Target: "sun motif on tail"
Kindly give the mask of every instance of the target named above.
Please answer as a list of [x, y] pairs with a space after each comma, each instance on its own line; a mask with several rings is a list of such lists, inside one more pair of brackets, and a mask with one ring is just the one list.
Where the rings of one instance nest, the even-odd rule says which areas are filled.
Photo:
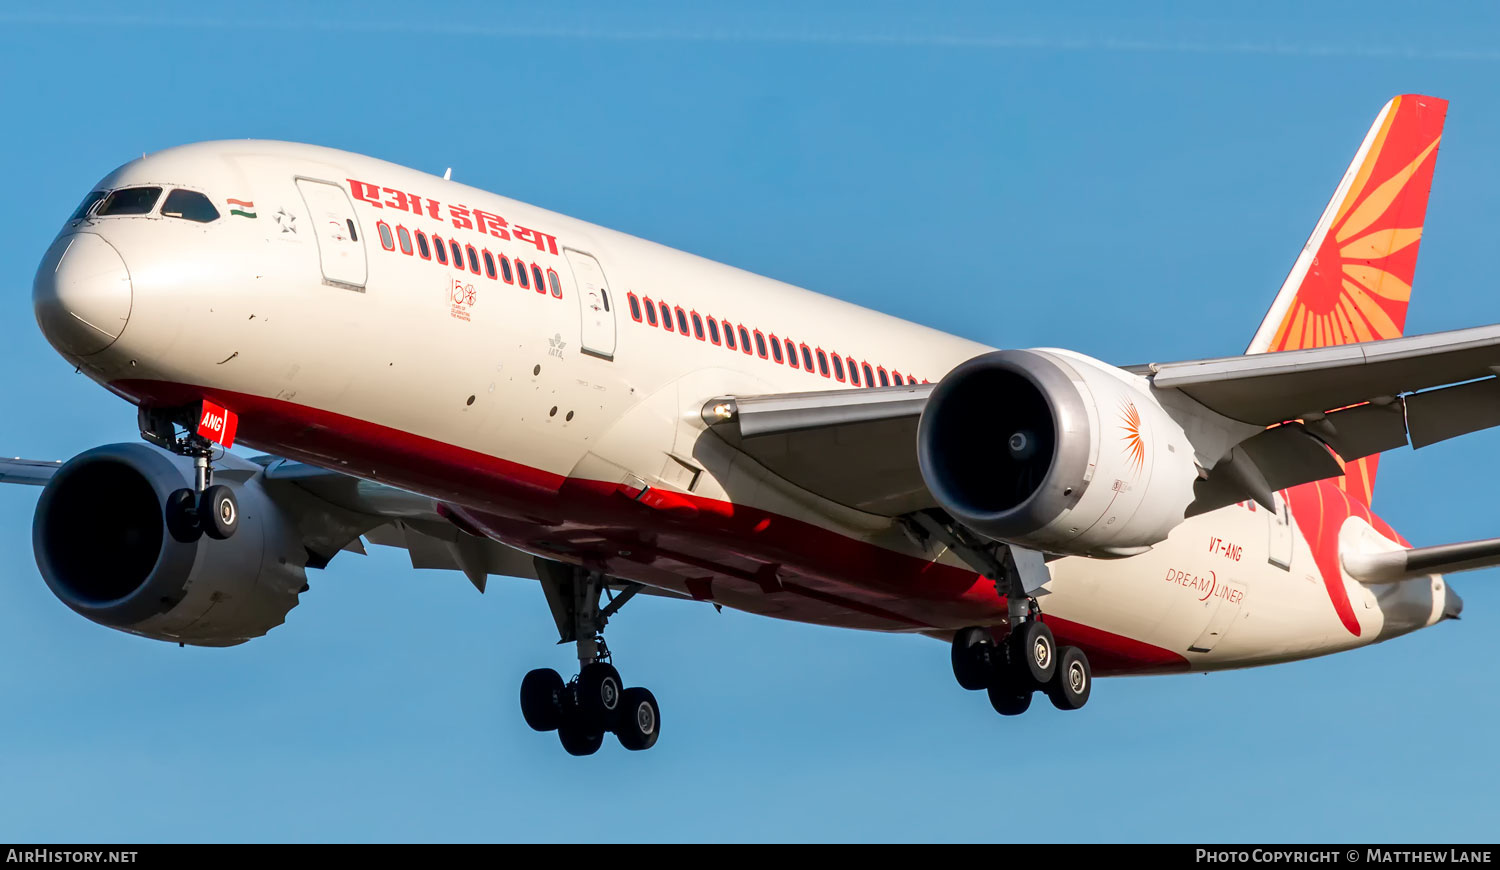
[[1146, 456], [1146, 449], [1141, 430], [1141, 420], [1139, 412], [1133, 402], [1125, 401], [1121, 407], [1121, 428], [1123, 432], [1124, 451], [1132, 468], [1138, 476], [1142, 472]]

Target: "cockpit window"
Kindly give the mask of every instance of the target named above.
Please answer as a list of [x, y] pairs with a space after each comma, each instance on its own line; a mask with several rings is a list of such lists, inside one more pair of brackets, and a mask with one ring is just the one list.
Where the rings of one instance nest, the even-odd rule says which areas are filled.
[[184, 189], [175, 189], [168, 194], [162, 206], [163, 216], [205, 223], [214, 221], [220, 216], [218, 211], [209, 198], [202, 193]]
[[100, 190], [91, 192], [87, 195], [69, 219], [71, 221], [79, 220], [87, 216], [92, 207], [107, 196], [109, 192]]
[[136, 215], [150, 214], [163, 191], [161, 187], [135, 187], [115, 190], [103, 202], [96, 213], [101, 216]]

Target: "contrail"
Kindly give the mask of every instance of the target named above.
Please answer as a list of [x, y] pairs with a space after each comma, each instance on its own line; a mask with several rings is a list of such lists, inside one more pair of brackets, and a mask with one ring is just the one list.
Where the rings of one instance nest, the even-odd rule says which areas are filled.
[[464, 37], [493, 37], [574, 41], [869, 46], [1075, 52], [1100, 52], [1209, 55], [1215, 54], [1476, 62], [1500, 62], [1500, 50], [1242, 41], [1225, 42], [1013, 35], [896, 34], [778, 30], [757, 31], [701, 29], [599, 29], [564, 27], [535, 27], [423, 21], [372, 21], [188, 18], [94, 14], [0, 13], [0, 23], [14, 26], [111, 28], [116, 27], [241, 31], [312, 31], [355, 33], [417, 33]]

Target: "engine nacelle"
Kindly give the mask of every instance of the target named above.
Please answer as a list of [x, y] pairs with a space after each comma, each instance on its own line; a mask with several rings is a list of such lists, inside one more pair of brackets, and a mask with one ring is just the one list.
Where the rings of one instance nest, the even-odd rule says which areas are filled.
[[1161, 541], [1181, 522], [1193, 497], [1197, 473], [1192, 446], [1182, 427], [1164, 410], [1141, 377], [1079, 354], [1049, 349], [996, 351], [967, 361], [950, 372], [931, 393], [917, 431], [919, 460], [925, 483], [943, 508], [965, 526], [988, 538], [1048, 552], [1109, 557], [1134, 555]]
[[290, 519], [265, 492], [259, 467], [229, 455], [216, 463], [216, 482], [233, 486], [241, 515], [235, 535], [227, 539], [178, 540], [167, 528], [164, 505], [170, 492], [193, 485], [191, 461], [142, 444], [103, 445], [75, 456], [58, 470], [40, 496], [34, 519], [33, 542], [38, 567], [51, 590], [65, 605], [98, 624], [154, 639], [205, 646], [229, 646], [260, 636], [281, 623], [306, 587], [306, 552]]

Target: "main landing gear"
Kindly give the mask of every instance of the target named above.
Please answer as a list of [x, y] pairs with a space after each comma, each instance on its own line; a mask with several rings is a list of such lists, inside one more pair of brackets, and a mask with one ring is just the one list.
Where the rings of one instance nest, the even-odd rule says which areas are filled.
[[[223, 540], [233, 536], [238, 527], [239, 514], [236, 496], [229, 486], [212, 484], [212, 458], [215, 447], [213, 442], [195, 433], [174, 411], [148, 408], [143, 406], [139, 409], [138, 418], [141, 434], [146, 441], [178, 455], [190, 457], [194, 463], [194, 487], [177, 489], [168, 496], [164, 509], [167, 528], [174, 538], [185, 543], [196, 541], [205, 534], [214, 539]], [[183, 425], [187, 432], [180, 436], [176, 434], [175, 425]]]
[[1043, 691], [1059, 710], [1074, 710], [1083, 707], [1091, 694], [1092, 674], [1086, 655], [1078, 647], [1066, 646], [1059, 649], [1050, 630], [1036, 614], [1016, 625], [1003, 642], [997, 642], [989, 628], [971, 627], [956, 632], [952, 646], [952, 664], [955, 677], [962, 687], [969, 690], [986, 690], [993, 708], [1002, 715], [1019, 715], [1029, 709], [1034, 692]]
[[565, 751], [574, 756], [592, 755], [601, 748], [606, 733], [613, 733], [625, 749], [637, 751], [654, 747], [660, 733], [660, 712], [653, 694], [645, 688], [625, 688], [602, 636], [606, 623], [641, 587], [627, 582], [620, 593], [611, 597], [609, 579], [598, 572], [538, 558], [535, 565], [563, 642], [575, 643], [580, 672], [567, 683], [554, 669], [539, 669], [529, 672], [521, 682], [520, 697], [523, 718], [536, 731], [556, 731]]

